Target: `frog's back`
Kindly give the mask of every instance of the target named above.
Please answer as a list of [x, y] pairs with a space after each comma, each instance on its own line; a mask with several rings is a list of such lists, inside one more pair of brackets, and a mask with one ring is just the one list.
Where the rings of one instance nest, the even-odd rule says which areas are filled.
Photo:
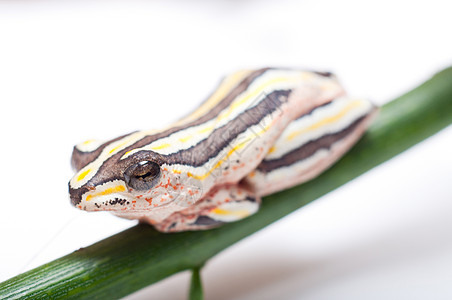
[[[336, 81], [330, 73], [319, 73], [287, 69], [265, 68], [256, 70], [244, 70], [236, 72], [224, 78], [218, 87], [196, 110], [186, 117], [169, 126], [159, 130], [136, 131], [106, 142], [101, 142], [94, 140], [89, 140], [75, 146], [72, 157], [72, 165], [78, 171], [90, 163], [96, 161], [99, 167], [103, 161], [125, 158], [140, 151], [153, 151], [167, 157], [170, 162], [194, 166], [198, 164], [200, 153], [208, 152], [209, 159], [232, 144], [220, 142], [228, 135], [230, 139], [235, 137], [227, 133], [234, 131], [244, 130], [245, 126], [261, 121], [268, 113], [270, 109], [278, 109], [272, 99], [280, 96], [287, 97], [297, 85], [311, 81], [320, 81], [327, 90], [329, 85], [336, 86]], [[267, 104], [262, 104], [263, 100], [267, 100]]]

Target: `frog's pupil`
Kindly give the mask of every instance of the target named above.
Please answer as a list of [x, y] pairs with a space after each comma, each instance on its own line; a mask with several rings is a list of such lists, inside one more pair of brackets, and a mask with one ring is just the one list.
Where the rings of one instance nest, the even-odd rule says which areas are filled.
[[151, 176], [155, 175], [151, 172], [147, 172], [147, 173], [142, 175], [138, 175], [135, 177], [142, 179], [147, 179], [145, 178]]

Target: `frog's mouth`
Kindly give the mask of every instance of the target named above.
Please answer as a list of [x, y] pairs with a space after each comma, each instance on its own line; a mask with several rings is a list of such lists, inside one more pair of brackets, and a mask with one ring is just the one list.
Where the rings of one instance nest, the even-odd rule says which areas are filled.
[[150, 199], [142, 198], [138, 199], [121, 193], [116, 194], [111, 194], [107, 196], [100, 196], [95, 199], [83, 200], [76, 207], [82, 210], [91, 212], [96, 211], [106, 211], [114, 213], [116, 215], [138, 215], [142, 214], [144, 215], [155, 214], [160, 215], [164, 212], [170, 211], [172, 212], [184, 209], [189, 206], [181, 204], [186, 202], [184, 201], [169, 201], [161, 204], [159, 200], [154, 202], [159, 202], [159, 205], [154, 205]]
[[132, 193], [123, 180], [116, 179], [97, 186], [84, 185], [78, 189], [73, 189], [69, 187], [70, 198], [72, 205], [82, 210], [89, 211], [132, 212], [147, 212], [162, 209], [169, 206], [177, 210], [189, 207], [198, 201], [203, 194], [202, 186], [194, 184], [186, 184], [181, 188], [170, 188], [162, 190], [156, 190], [152, 193], [148, 194], [136, 194]]
[[123, 181], [119, 180], [114, 180], [96, 187], [88, 185], [83, 186], [77, 189], [73, 189], [69, 184], [69, 192], [71, 203], [77, 208], [89, 211], [108, 210], [102, 207], [110, 206], [116, 210], [116, 207], [125, 206], [132, 201], [131, 197], [128, 195], [126, 187]]

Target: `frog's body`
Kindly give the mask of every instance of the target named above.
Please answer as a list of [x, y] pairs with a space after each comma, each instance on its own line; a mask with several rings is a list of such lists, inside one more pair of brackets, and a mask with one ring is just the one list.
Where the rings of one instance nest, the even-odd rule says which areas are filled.
[[176, 231], [206, 229], [249, 216], [257, 211], [262, 196], [299, 184], [315, 177], [341, 157], [362, 135], [376, 111], [375, 107], [367, 100], [346, 97], [343, 89], [332, 74], [280, 69], [262, 69], [253, 71], [240, 71], [224, 79], [216, 91], [192, 114], [169, 127], [158, 131], [142, 131], [129, 134], [107, 142], [88, 141], [75, 146], [72, 159], [73, 165], [78, 172], [69, 183], [71, 203], [81, 209], [92, 211], [111, 211], [118, 216], [148, 222], [161, 231]]

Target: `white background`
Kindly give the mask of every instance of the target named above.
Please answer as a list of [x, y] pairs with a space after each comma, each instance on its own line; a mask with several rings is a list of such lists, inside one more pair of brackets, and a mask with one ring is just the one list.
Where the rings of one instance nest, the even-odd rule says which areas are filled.
[[[135, 130], [161, 127], [190, 111], [211, 91], [222, 76], [237, 69], [270, 66], [286, 66], [335, 71], [351, 94], [368, 97], [382, 104], [412, 88], [442, 68], [452, 64], [452, 45], [449, 1], [205, 1], [0, 1], [0, 96], [1, 102], [0, 193], [0, 282], [135, 224], [104, 213], [86, 213], [70, 207], [67, 194], [67, 183], [72, 175], [69, 162], [73, 144], [91, 138], [107, 139]], [[211, 299], [450, 299], [452, 295], [452, 150], [452, 127], [341, 188], [228, 249], [209, 262], [203, 273], [206, 296]], [[182, 273], [132, 295], [129, 299], [184, 299], [188, 285], [188, 273]]]

